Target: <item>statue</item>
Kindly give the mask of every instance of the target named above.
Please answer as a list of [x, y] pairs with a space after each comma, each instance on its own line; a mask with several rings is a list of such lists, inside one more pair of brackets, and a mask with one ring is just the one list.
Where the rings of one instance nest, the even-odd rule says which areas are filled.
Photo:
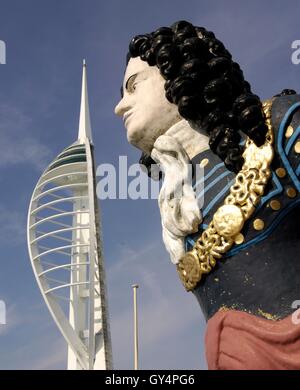
[[[294, 90], [285, 90], [264, 103], [253, 93], [240, 68], [228, 51], [212, 32], [181, 20], [170, 27], [163, 27], [149, 34], [135, 36], [130, 42], [121, 100], [115, 108], [116, 114], [123, 116], [129, 142], [143, 152], [140, 162], [147, 166], [150, 176], [152, 164], [158, 164], [165, 176], [159, 197], [163, 240], [185, 288], [195, 295], [207, 320], [206, 340], [206, 353], [209, 369], [300, 369], [300, 321], [295, 310], [300, 299], [300, 197], [299, 166], [300, 152], [300, 97]], [[200, 209], [195, 190], [196, 183], [186, 180], [190, 163], [195, 169], [198, 165], [204, 169], [204, 203]], [[174, 196], [176, 189], [184, 183], [180, 197]]]

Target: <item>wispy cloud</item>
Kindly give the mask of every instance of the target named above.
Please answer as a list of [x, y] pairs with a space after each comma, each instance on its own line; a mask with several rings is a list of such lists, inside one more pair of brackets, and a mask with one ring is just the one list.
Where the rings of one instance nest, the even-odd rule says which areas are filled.
[[47, 311], [44, 304], [42, 303], [32, 305], [24, 304], [23, 299], [11, 304], [7, 301], [6, 310], [6, 325], [0, 326], [1, 345], [6, 351], [5, 356], [0, 354], [0, 364], [1, 368], [12, 369], [34, 369], [38, 370], [53, 369], [65, 369], [67, 360], [67, 349], [65, 341], [58, 331], [55, 325]]
[[25, 217], [24, 213], [8, 209], [5, 205], [0, 203], [0, 213], [1, 217], [0, 232], [0, 245], [5, 245], [6, 247], [10, 246], [15, 246], [20, 244], [24, 244], [26, 241], [26, 224]]
[[49, 160], [51, 153], [50, 149], [34, 136], [31, 129], [32, 123], [32, 119], [18, 108], [5, 104], [0, 106], [0, 126], [1, 148], [0, 168], [18, 164], [31, 164], [35, 169], [40, 170], [45, 167]]
[[49, 370], [61, 368], [62, 369], [66, 368], [67, 360], [67, 349], [65, 340], [61, 337], [62, 338], [49, 340], [49, 344], [47, 349], [47, 353], [45, 355], [42, 360], [40, 357], [30, 363], [29, 369], [36, 370]]

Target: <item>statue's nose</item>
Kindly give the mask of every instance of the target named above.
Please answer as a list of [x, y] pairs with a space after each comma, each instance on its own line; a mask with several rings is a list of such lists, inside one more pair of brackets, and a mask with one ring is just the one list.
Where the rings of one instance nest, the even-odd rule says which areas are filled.
[[114, 111], [116, 115], [120, 116], [124, 115], [125, 111], [126, 113], [127, 107], [127, 106], [124, 101], [124, 99], [123, 97], [120, 101], [115, 107]]

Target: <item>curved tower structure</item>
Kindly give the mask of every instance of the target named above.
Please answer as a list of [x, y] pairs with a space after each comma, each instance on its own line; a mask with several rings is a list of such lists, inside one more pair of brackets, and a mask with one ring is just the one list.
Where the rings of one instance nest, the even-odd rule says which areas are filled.
[[87, 89], [86, 66], [85, 61], [83, 65], [82, 91], [78, 138], [72, 145], [63, 150], [47, 168], [40, 178], [34, 190], [29, 207], [27, 233], [30, 259], [36, 279], [44, 299], [52, 316], [68, 344], [68, 369], [112, 369], [112, 358], [104, 264], [101, 237], [101, 229], [96, 191], [95, 168]]

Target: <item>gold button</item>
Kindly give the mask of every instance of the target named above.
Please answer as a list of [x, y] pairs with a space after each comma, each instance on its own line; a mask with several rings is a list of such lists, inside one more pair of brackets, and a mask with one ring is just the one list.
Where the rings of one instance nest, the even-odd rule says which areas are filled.
[[216, 230], [219, 235], [226, 237], [235, 237], [241, 230], [243, 226], [244, 222], [244, 218], [242, 210], [236, 205], [225, 204], [218, 209], [215, 213], [213, 217], [213, 223]]
[[300, 141], [296, 141], [298, 142], [296, 143], [294, 148], [296, 153], [298, 153], [299, 155], [300, 151]]
[[210, 160], [206, 158], [202, 160], [199, 165], [201, 165], [199, 166], [203, 168], [208, 165], [209, 161]]
[[273, 200], [270, 202], [270, 206], [274, 211], [278, 211], [281, 207], [281, 205], [279, 201], [277, 200]]
[[276, 173], [279, 178], [284, 178], [286, 175], [286, 170], [283, 168], [278, 168], [277, 170], [276, 168]]
[[293, 134], [294, 130], [292, 126], [290, 125], [289, 125], [285, 134], [285, 135], [286, 138], [290, 138]]
[[264, 221], [258, 218], [259, 219], [255, 219], [253, 223], [253, 226], [255, 230], [259, 231], [264, 229]]
[[240, 233], [234, 238], [235, 244], [236, 244], [238, 245], [243, 243], [244, 241], [244, 237], [242, 233]]
[[291, 188], [288, 188], [286, 192], [289, 198], [295, 198], [297, 194], [296, 190], [294, 188], [290, 187]]

